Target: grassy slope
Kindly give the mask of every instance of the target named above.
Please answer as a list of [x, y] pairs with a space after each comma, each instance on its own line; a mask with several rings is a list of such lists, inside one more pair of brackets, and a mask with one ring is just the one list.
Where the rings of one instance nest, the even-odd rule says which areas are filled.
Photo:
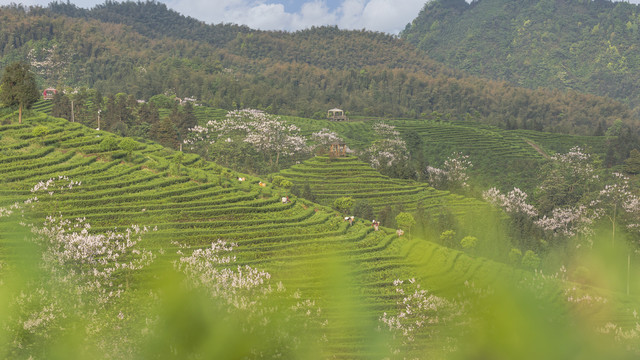
[[[409, 241], [397, 237], [390, 228], [376, 233], [364, 222], [349, 229], [335, 213], [321, 206], [296, 199], [290, 204], [280, 204], [278, 189], [257, 187], [258, 178], [250, 178], [242, 183], [235, 181], [236, 175], [212, 163], [201, 162], [196, 156], [186, 154], [181, 175], [172, 175], [168, 170], [175, 153], [154, 144], [141, 144], [129, 159], [122, 151], [102, 152], [97, 144], [109, 133], [94, 131], [80, 125], [39, 115], [25, 121], [23, 125], [0, 125], [0, 207], [31, 197], [30, 189], [36, 182], [63, 175], [83, 183], [79, 187], [52, 195], [42, 195], [35, 216], [40, 217], [59, 212], [66, 218], [86, 217], [94, 232], [136, 224], [159, 228], [145, 238], [145, 247], [159, 254], [161, 248], [164, 253], [155, 263], [156, 267], [170, 266], [168, 261], [176, 258], [177, 242], [189, 248], [180, 250], [188, 254], [190, 249], [205, 247], [217, 239], [237, 242], [237, 262], [266, 270], [290, 289], [300, 289], [303, 296], [317, 300], [331, 324], [328, 351], [346, 358], [358, 357], [366, 352], [366, 331], [361, 324], [371, 320], [374, 324], [384, 310], [393, 313], [399, 296], [392, 285], [393, 280], [417, 277], [438, 293], [469, 280], [488, 285], [505, 274], [517, 279], [521, 274], [504, 265], [485, 260], [472, 258], [460, 252], [419, 240]], [[337, 160], [369, 174], [383, 184], [409, 186], [420, 194], [437, 194], [436, 198], [455, 199], [450, 195], [418, 185], [401, 184], [365, 169], [353, 159]], [[350, 284], [344, 298], [354, 302], [358, 310], [346, 318], [328, 287], [337, 278]], [[48, 126], [50, 133], [42, 138], [33, 137], [32, 129], [38, 125]], [[317, 159], [303, 165], [327, 166]]]

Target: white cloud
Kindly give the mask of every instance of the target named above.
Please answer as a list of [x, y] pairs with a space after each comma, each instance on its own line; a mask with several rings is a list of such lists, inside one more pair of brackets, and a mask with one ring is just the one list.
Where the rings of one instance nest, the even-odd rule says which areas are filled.
[[339, 20], [337, 24], [340, 28], [351, 29], [360, 29], [364, 28], [364, 27], [361, 21], [363, 12], [366, 4], [364, 0], [344, 0], [338, 11], [341, 15]]
[[290, 24], [292, 20], [293, 14], [286, 13], [282, 4], [260, 4], [235, 14], [236, 20], [241, 23], [253, 28], [268, 30], [277, 30], [288, 27], [287, 24]]
[[292, 24], [298, 29], [306, 28], [312, 26], [317, 26], [331, 24], [335, 24], [337, 20], [336, 14], [330, 10], [324, 2], [318, 1], [304, 3], [301, 8], [299, 22]]
[[246, 25], [252, 28], [267, 30], [282, 30], [293, 31], [321, 25], [337, 25], [341, 28], [348, 29], [365, 29], [393, 33], [398, 33], [408, 23], [415, 18], [426, 0], [345, 0], [337, 7], [330, 9], [325, 0], [304, 1], [299, 12], [286, 12], [284, 4], [269, 2], [262, 0], [165, 0], [168, 6], [183, 14], [194, 17], [209, 23], [234, 23]]
[[366, 3], [362, 0], [344, 0], [342, 7], [342, 15], [340, 27], [351, 29], [365, 28], [365, 29], [397, 34], [410, 22], [416, 17], [425, 4], [425, 0], [406, 0], [402, 1], [388, 0], [370, 0]]

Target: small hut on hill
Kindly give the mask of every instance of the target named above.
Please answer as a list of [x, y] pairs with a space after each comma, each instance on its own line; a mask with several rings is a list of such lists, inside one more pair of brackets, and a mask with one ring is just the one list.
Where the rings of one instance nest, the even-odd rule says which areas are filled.
[[342, 109], [341, 109], [336, 108], [328, 110], [327, 117], [327, 119], [333, 121], [347, 121], [348, 119]]
[[48, 88], [43, 91], [43, 98], [46, 100], [53, 100], [53, 99], [56, 93], [57, 95], [57, 90], [54, 88]]
[[329, 154], [332, 157], [346, 157], [347, 155], [347, 150], [348, 148], [346, 144], [341, 142], [335, 142], [330, 145]]

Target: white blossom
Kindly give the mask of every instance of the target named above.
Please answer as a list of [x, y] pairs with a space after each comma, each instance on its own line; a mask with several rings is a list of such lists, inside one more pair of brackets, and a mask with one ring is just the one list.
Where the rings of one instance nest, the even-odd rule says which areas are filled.
[[514, 214], [518, 213], [533, 217], [538, 215], [538, 213], [534, 206], [526, 203], [526, 200], [528, 196], [524, 191], [514, 187], [514, 189], [505, 195], [501, 193], [498, 189], [492, 188], [484, 192], [483, 193], [483, 198], [492, 205], [503, 208], [508, 213]]
[[251, 109], [228, 111], [226, 118], [222, 120], [211, 120], [204, 126], [197, 126], [191, 129], [184, 143], [193, 149], [200, 146], [207, 146], [221, 139], [226, 142], [232, 142], [236, 139], [249, 143], [258, 151], [269, 155], [272, 162], [274, 155], [277, 164], [281, 155], [287, 156], [309, 151], [304, 137], [300, 135], [300, 129], [296, 126], [282, 121], [279, 117], [267, 114], [259, 110]]
[[577, 235], [581, 235], [591, 244], [590, 238], [593, 234], [592, 226], [594, 222], [599, 216], [599, 212], [587, 207], [583, 205], [573, 207], [557, 208], [553, 209], [551, 217], [545, 216], [533, 222], [538, 226], [544, 230], [556, 236], [572, 237]]
[[416, 283], [415, 279], [409, 279], [409, 284], [405, 285], [404, 280], [396, 279], [393, 283], [396, 292], [402, 296], [402, 300], [397, 301], [398, 311], [396, 315], [389, 314], [385, 311], [379, 320], [385, 324], [388, 329], [401, 334], [405, 342], [411, 342], [415, 340], [415, 334], [418, 330], [432, 325], [450, 321], [456, 316], [460, 316], [461, 308], [457, 307], [455, 303], [446, 299], [431, 294]]
[[[207, 248], [194, 250], [190, 256], [182, 256], [175, 264], [176, 268], [185, 273], [190, 281], [194, 286], [205, 288], [213, 298], [222, 298], [228, 304], [238, 309], [251, 309], [260, 304], [261, 295], [270, 294], [273, 290], [269, 283], [271, 276], [268, 272], [258, 270], [247, 265], [234, 267], [226, 266], [235, 262], [235, 256], [228, 255], [237, 245], [233, 243], [228, 243], [219, 239]], [[283, 286], [279, 283], [278, 287]]]
[[448, 185], [453, 187], [466, 188], [469, 186], [467, 182], [469, 178], [466, 171], [474, 165], [467, 159], [470, 157], [459, 152], [454, 152], [450, 157], [445, 160], [443, 167], [443, 169], [427, 166], [426, 171], [429, 176], [429, 180], [432, 185], [436, 187], [439, 187]]
[[381, 122], [373, 125], [373, 129], [380, 138], [373, 143], [366, 152], [366, 154], [372, 167], [378, 169], [382, 167], [389, 167], [408, 159], [408, 153], [405, 141], [401, 139], [400, 134], [395, 128], [396, 127]]
[[150, 251], [136, 248], [144, 231], [134, 225], [123, 232], [109, 231], [104, 234], [95, 234], [89, 233], [90, 225], [84, 218], [72, 220], [61, 217], [54, 217], [48, 216], [42, 226], [32, 226], [31, 230], [33, 235], [31, 240], [46, 247], [42, 257], [42, 267], [51, 273], [56, 274], [63, 283], [72, 283], [78, 291], [85, 294], [93, 293], [99, 298], [98, 303], [105, 303], [114, 297], [118, 297], [122, 291], [114, 282], [114, 275], [121, 271], [135, 271], [149, 265], [155, 257]]

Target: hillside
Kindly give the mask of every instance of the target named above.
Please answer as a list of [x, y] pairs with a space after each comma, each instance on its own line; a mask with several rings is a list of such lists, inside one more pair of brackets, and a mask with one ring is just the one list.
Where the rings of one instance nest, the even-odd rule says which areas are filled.
[[[619, 162], [621, 155], [615, 137], [570, 135], [527, 130], [507, 130], [473, 121], [455, 120], [446, 121], [402, 119], [369, 119], [338, 122], [289, 117], [283, 117], [301, 128], [303, 134], [309, 136], [314, 132], [326, 128], [339, 134], [353, 150], [361, 151], [370, 146], [375, 137], [371, 126], [381, 121], [396, 127], [407, 144], [417, 171], [423, 173], [427, 165], [438, 167], [456, 151], [468, 155], [473, 167], [468, 170], [475, 185], [481, 188], [489, 188], [495, 186], [506, 188], [517, 186], [525, 190], [532, 189], [537, 185], [538, 169], [548, 158], [556, 153], [563, 153], [576, 146], [606, 161]], [[283, 172], [297, 172], [298, 165]], [[299, 185], [305, 185], [303, 180]]]
[[[305, 333], [322, 335], [327, 341], [318, 348], [323, 357], [365, 358], [388, 351], [371, 343], [382, 316], [397, 316], [404, 310], [395, 280], [415, 277], [436, 294], [451, 296], [451, 291], [469, 281], [481, 286], [498, 283], [507, 278], [517, 282], [524, 274], [505, 265], [474, 257], [423, 240], [398, 237], [393, 230], [384, 228], [377, 232], [362, 218], [351, 227], [339, 215], [324, 207], [295, 197], [286, 205], [280, 201], [285, 189], [258, 186], [259, 178], [246, 177], [246, 181], [237, 181], [239, 175], [191, 154], [185, 156], [152, 143], [134, 143], [134, 150], [128, 152], [120, 137], [41, 114], [28, 118], [24, 124], [0, 125], [0, 262], [2, 271], [19, 269], [22, 247], [11, 224], [10, 212], [25, 206], [27, 218], [35, 224], [58, 220], [82, 225], [84, 235], [95, 236], [132, 225], [153, 229], [138, 243], [155, 258], [149, 268], [138, 274], [132, 269], [119, 274], [108, 287], [120, 295], [92, 311], [93, 315], [79, 321], [101, 320], [95, 312], [129, 317], [131, 323], [93, 327], [94, 336], [108, 346], [108, 353], [119, 356], [132, 353], [120, 347], [135, 346], [140, 334], [136, 318], [147, 313], [159, 295], [149, 288], [155, 281], [166, 280], [164, 274], [194, 250], [205, 250], [218, 240], [237, 243], [232, 266], [241, 265], [269, 272], [273, 286], [279, 281], [299, 299], [296, 307], [317, 315], [317, 322], [305, 323]], [[445, 325], [434, 324], [415, 332], [417, 336], [431, 341], [405, 348], [405, 354], [442, 356], [441, 341], [454, 341]], [[179, 354], [208, 339], [195, 336], [203, 328], [207, 311], [188, 321], [200, 322], [196, 330], [190, 325], [183, 330], [194, 335], [187, 349], [173, 337], [166, 338], [163, 344]], [[435, 195], [436, 210], [441, 203], [460, 204], [459, 211], [479, 204], [419, 186], [413, 186], [418, 192]], [[18, 339], [24, 348], [0, 349], [6, 354], [28, 354], [35, 344], [46, 351], [48, 339], [31, 336]], [[356, 164], [353, 159], [336, 160], [334, 168], [346, 163], [354, 172], [363, 171], [382, 184], [399, 185]], [[153, 336], [164, 334], [160, 324], [146, 320]], [[330, 165], [316, 160], [302, 165], [319, 170]], [[11, 282], [1, 282], [2, 300], [11, 292]], [[144, 347], [136, 349], [163, 359], [168, 355]], [[554, 307], [564, 308], [562, 296], [551, 296]], [[421, 201], [429, 208], [433, 198], [424, 196]], [[189, 317], [181, 303], [176, 314]], [[60, 323], [48, 319], [42, 326]], [[225, 268], [227, 259], [214, 266]], [[0, 311], [0, 321], [9, 315]], [[174, 295], [185, 301], [179, 291]], [[381, 204], [385, 196], [378, 194]], [[322, 322], [324, 329], [315, 328]], [[86, 326], [97, 326], [90, 321]]]
[[[236, 181], [237, 175], [210, 163], [202, 163], [196, 156], [186, 155], [179, 171], [172, 167], [176, 153], [152, 144], [139, 144], [131, 156], [120, 150], [108, 151], [99, 145], [112, 135], [61, 120], [39, 116], [29, 120], [23, 125], [7, 125], [0, 127], [2, 207], [33, 197], [32, 186], [40, 181], [64, 176], [82, 184], [66, 190], [55, 190], [52, 195], [41, 194], [32, 217], [39, 219], [54, 213], [71, 220], [81, 217], [91, 225], [91, 234], [98, 234], [114, 228], [135, 224], [158, 229], [145, 237], [146, 249], [160, 256], [153, 268], [160, 269], [178, 256], [177, 252], [186, 253], [191, 250], [206, 247], [218, 238], [237, 243], [236, 262], [266, 270], [289, 288], [296, 289], [326, 310], [331, 323], [343, 323], [331, 314], [332, 302], [323, 296], [324, 261], [344, 262], [352, 275], [349, 280], [355, 285], [360, 312], [352, 316], [361, 316], [365, 319], [376, 318], [386, 309], [392, 310], [396, 297], [392, 280], [409, 277], [412, 267], [399, 252], [406, 240], [397, 237], [392, 229], [374, 232], [370, 225], [359, 220], [352, 228], [337, 215], [318, 206], [295, 198], [288, 204], [281, 204], [279, 190], [259, 187], [255, 178], [242, 182]], [[329, 352], [337, 351], [349, 357], [359, 351], [360, 342], [350, 334], [360, 328], [334, 329], [340, 338], [330, 340]], [[48, 133], [43, 137], [34, 137], [34, 128], [47, 127]], [[3, 260], [11, 259], [5, 243], [2, 247]]]
[[420, 211], [435, 214], [450, 212], [461, 217], [470, 216], [475, 212], [486, 211], [486, 204], [476, 200], [436, 190], [424, 184], [391, 178], [382, 175], [367, 164], [353, 157], [337, 158], [333, 159], [327, 156], [311, 158], [303, 163], [284, 170], [277, 174], [301, 188], [308, 185], [312, 189], [312, 193], [318, 203], [330, 206], [338, 198], [348, 196], [357, 201], [366, 201], [378, 216], [385, 206], [391, 206], [410, 212]]
[[470, 74], [507, 81], [514, 84], [534, 89], [541, 87], [565, 90], [569, 89], [613, 98], [630, 105], [637, 114], [640, 107], [640, 92], [637, 87], [640, 64], [640, 54], [637, 45], [640, 34], [638, 30], [638, 5], [627, 2], [565, 0], [561, 1], [529, 1], [485, 0], [475, 1], [470, 4], [462, 0], [436, 0], [428, 3], [413, 22], [402, 32], [401, 37], [425, 52], [432, 58]]
[[506, 188], [517, 186], [523, 189], [532, 189], [537, 185], [539, 168], [552, 154], [565, 152], [576, 146], [586, 149], [590, 153], [605, 159], [607, 154], [607, 149], [613, 147], [614, 139], [601, 136], [584, 136], [557, 134], [528, 130], [505, 130], [473, 122], [460, 121], [448, 123], [400, 121], [391, 121], [404, 135], [417, 134], [421, 139], [423, 144], [423, 155], [427, 162], [439, 167], [454, 151], [468, 155], [473, 166], [470, 171], [477, 185], [484, 188], [495, 186]]
[[17, 6], [1, 7], [0, 69], [14, 61], [28, 59], [38, 76], [42, 86], [85, 86], [97, 90], [104, 96], [124, 92], [143, 100], [162, 93], [194, 98], [218, 108], [229, 109], [248, 107], [266, 109], [274, 113], [323, 118], [325, 110], [337, 106], [359, 115], [424, 118], [435, 112], [456, 117], [470, 116], [493, 125], [567, 133], [593, 134], [596, 124], [600, 123], [609, 128], [617, 118], [631, 125], [638, 120], [627, 106], [606, 98], [569, 91], [528, 90], [499, 81], [488, 81], [452, 70], [426, 57], [409, 44], [390, 35], [361, 31], [347, 31], [324, 27], [290, 33], [253, 31], [243, 27], [224, 25], [206, 25], [171, 11], [163, 4], [153, 2], [125, 3], [108, 2], [91, 10], [83, 10], [67, 4], [54, 4], [47, 8], [24, 9]]
[[[282, 115], [282, 119], [299, 127], [303, 136], [310, 140], [314, 132], [329, 129], [345, 140], [349, 147], [358, 153], [364, 152], [377, 139], [372, 129], [379, 121], [395, 126], [409, 147], [411, 170], [397, 173], [384, 173], [390, 176], [423, 180], [426, 178], [425, 170], [427, 166], [439, 167], [452, 154], [458, 152], [468, 155], [473, 166], [469, 171], [475, 185], [480, 188], [489, 188], [495, 186], [506, 188], [517, 186], [525, 190], [533, 189], [537, 185], [538, 175], [536, 169], [555, 153], [563, 153], [576, 146], [601, 159], [607, 167], [621, 164], [628, 155], [630, 146], [638, 146], [622, 136], [591, 136], [573, 135], [526, 130], [506, 130], [477, 121], [439, 117], [435, 113], [428, 119], [389, 119], [369, 117], [358, 117], [347, 122], [338, 122]], [[154, 136], [161, 120], [175, 118], [172, 114], [175, 109], [159, 108], [155, 124], [142, 116], [144, 108], [137, 105], [129, 109], [131, 113], [138, 116], [130, 123], [128, 132], [133, 136], [161, 140]], [[240, 171], [265, 174], [259, 160], [248, 158], [245, 162], [238, 153], [232, 161], [227, 155], [209, 157]], [[225, 118], [227, 111], [206, 106], [197, 106], [192, 109], [193, 116], [200, 125], [204, 125], [209, 121], [219, 121]], [[76, 108], [76, 120], [88, 126], [97, 127], [96, 115], [90, 112], [96, 107], [89, 101]], [[102, 112], [102, 127], [123, 134], [122, 126], [108, 117], [108, 109]], [[312, 154], [300, 154], [283, 160], [282, 169], [309, 158]], [[50, 114], [55, 102], [42, 100], [34, 105], [34, 109]], [[230, 155], [234, 150], [227, 150]]]

